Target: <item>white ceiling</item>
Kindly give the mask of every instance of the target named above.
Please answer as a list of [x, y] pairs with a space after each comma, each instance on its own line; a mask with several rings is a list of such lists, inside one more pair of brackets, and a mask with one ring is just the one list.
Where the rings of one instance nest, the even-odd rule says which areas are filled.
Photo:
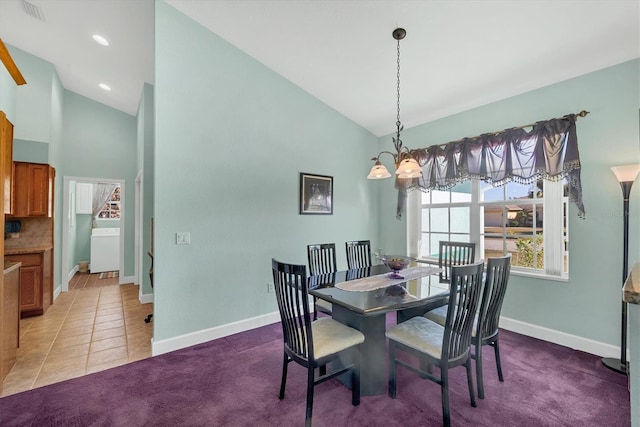
[[[396, 111], [396, 42], [390, 34], [399, 25], [407, 30], [407, 36], [401, 43], [401, 121], [408, 127], [466, 110], [629, 60], [640, 57], [640, 2], [636, 0], [612, 1], [580, 0], [460, 0], [456, 1], [274, 0], [167, 0], [170, 4], [300, 87], [378, 136], [395, 131]], [[135, 116], [143, 82], [153, 83], [153, 0], [29, 0], [42, 10], [46, 21], [40, 21], [24, 13], [21, 0], [0, 0], [0, 36], [5, 42], [53, 63], [66, 88]], [[90, 39], [93, 33], [99, 33], [111, 40], [111, 46], [103, 48]], [[114, 90], [106, 93], [97, 87], [100, 82], [108, 83]]]

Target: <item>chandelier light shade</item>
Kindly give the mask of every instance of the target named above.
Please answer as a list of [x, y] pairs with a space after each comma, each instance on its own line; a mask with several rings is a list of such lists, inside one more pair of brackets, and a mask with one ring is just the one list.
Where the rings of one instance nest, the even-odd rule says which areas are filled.
[[382, 151], [377, 156], [372, 158], [375, 163], [367, 177], [369, 179], [381, 179], [388, 178], [392, 176], [384, 165], [380, 161], [381, 154], [388, 154], [393, 157], [394, 163], [396, 170], [395, 174], [398, 179], [418, 178], [422, 176], [422, 171], [417, 161], [412, 158], [408, 149], [404, 147], [400, 138], [400, 134], [403, 129], [400, 119], [400, 40], [404, 39], [406, 35], [406, 30], [402, 28], [396, 28], [392, 34], [393, 38], [397, 41], [397, 107], [396, 136], [392, 138], [395, 150], [395, 153], [388, 151]]
[[[640, 164], [634, 164], [621, 166], [611, 167], [621, 187], [623, 195], [623, 251], [622, 274], [622, 284], [625, 284], [628, 274], [628, 257], [629, 235], [629, 200], [632, 186], [640, 171]], [[629, 370], [629, 365], [627, 359], [627, 323], [628, 319], [627, 310], [627, 303], [622, 300], [621, 313], [621, 350], [619, 359], [608, 357], [602, 359], [603, 364], [607, 367], [620, 373], [628, 374]]]
[[369, 179], [383, 179], [391, 177], [391, 175], [385, 166], [381, 164], [379, 160], [378, 160], [374, 166], [372, 168], [368, 176], [366, 177]]

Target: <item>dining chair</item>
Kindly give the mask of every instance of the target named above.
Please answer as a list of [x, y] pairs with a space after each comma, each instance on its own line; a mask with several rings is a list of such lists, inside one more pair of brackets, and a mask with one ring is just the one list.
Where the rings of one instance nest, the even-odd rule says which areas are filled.
[[[282, 376], [279, 399], [284, 399], [288, 364], [293, 361], [307, 368], [307, 386], [305, 427], [311, 427], [314, 392], [314, 386], [345, 373], [351, 372], [352, 404], [356, 407], [360, 402], [360, 355], [359, 346], [365, 339], [361, 332], [328, 317], [324, 317], [312, 322], [309, 311], [306, 266], [282, 263], [272, 258], [272, 268], [275, 293], [281, 320], [284, 347]], [[346, 365], [333, 364], [334, 369], [330, 372], [316, 376], [316, 369], [338, 359]]]
[[[449, 369], [463, 364], [466, 368], [469, 393], [472, 407], [477, 406], [473, 384], [470, 352], [473, 323], [478, 306], [482, 287], [483, 261], [474, 264], [451, 267], [450, 289], [458, 290], [450, 294], [446, 320], [444, 326], [422, 316], [417, 316], [390, 328], [386, 333], [389, 343], [389, 372], [388, 393], [391, 398], [396, 399], [397, 379], [397, 365], [402, 366], [419, 374], [421, 378], [429, 379], [441, 386], [443, 422], [444, 426], [450, 426], [449, 387]], [[414, 365], [396, 356], [399, 351], [418, 357], [419, 367]], [[439, 367], [440, 374], [437, 378], [433, 373], [432, 366]]]
[[[333, 243], [326, 243], [324, 244], [313, 244], [307, 246], [307, 250], [309, 269], [309, 275], [314, 276], [333, 273], [337, 271], [335, 244]], [[332, 306], [329, 302], [314, 297], [314, 320], [316, 320], [318, 311], [331, 315], [332, 311]]]
[[371, 255], [370, 240], [362, 240], [360, 241], [348, 241], [345, 243], [347, 260], [347, 268], [352, 269], [370, 267], [371, 265]]
[[441, 271], [439, 280], [447, 282], [449, 281], [450, 266], [462, 265], [474, 263], [475, 259], [475, 252], [476, 244], [474, 243], [447, 241], [439, 241], [439, 257], [438, 264]]
[[[476, 362], [476, 375], [479, 398], [484, 399], [482, 346], [489, 345], [493, 347], [497, 366], [499, 381], [504, 382], [499, 349], [499, 322], [502, 305], [506, 291], [510, 274], [511, 254], [500, 257], [488, 258], [486, 277], [484, 284], [481, 302], [472, 333], [472, 343], [475, 352], [471, 356]], [[443, 306], [425, 313], [425, 317], [442, 325], [446, 324], [447, 306]]]

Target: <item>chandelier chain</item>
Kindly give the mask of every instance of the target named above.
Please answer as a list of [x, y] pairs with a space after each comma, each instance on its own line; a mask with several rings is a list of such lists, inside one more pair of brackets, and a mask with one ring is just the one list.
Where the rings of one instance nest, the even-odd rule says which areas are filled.
[[398, 133], [399, 133], [400, 125], [401, 125], [400, 118], [400, 41], [398, 38], [397, 43], [397, 120], [396, 125], [398, 129]]

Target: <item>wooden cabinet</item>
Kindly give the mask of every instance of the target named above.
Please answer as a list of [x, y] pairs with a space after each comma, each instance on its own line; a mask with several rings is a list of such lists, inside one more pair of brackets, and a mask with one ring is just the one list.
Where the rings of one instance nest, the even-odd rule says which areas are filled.
[[0, 393], [2, 390], [2, 382], [16, 362], [17, 353], [17, 349], [19, 345], [19, 322], [20, 314], [19, 309], [20, 289], [19, 285], [20, 277], [20, 272], [19, 265], [5, 265], [3, 277], [3, 281], [0, 281]]
[[20, 275], [20, 309], [21, 317], [26, 317], [43, 314], [52, 303], [53, 290], [52, 271], [52, 250], [50, 249], [42, 252], [13, 255], [5, 255], [5, 261], [16, 262], [21, 262]]
[[13, 136], [13, 126], [6, 116], [4, 112], [0, 111], [0, 178], [1, 182], [0, 183], [4, 188], [4, 214], [11, 214], [12, 175], [12, 158]]
[[19, 162], [13, 162], [13, 183], [12, 206], [11, 216], [16, 217], [52, 217], [53, 212], [55, 169], [47, 164]]

